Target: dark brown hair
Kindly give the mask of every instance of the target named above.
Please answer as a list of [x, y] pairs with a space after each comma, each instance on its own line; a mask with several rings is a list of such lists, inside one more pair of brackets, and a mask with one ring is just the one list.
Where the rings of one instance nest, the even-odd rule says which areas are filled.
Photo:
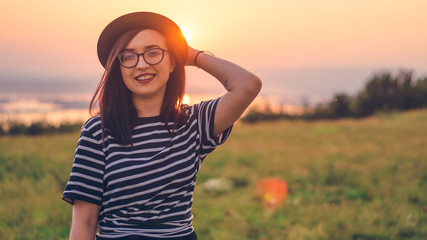
[[[123, 145], [133, 144], [132, 137], [132, 131], [135, 126], [138, 116], [132, 100], [132, 95], [129, 89], [125, 85], [121, 74], [119, 62], [117, 56], [127, 45], [142, 29], [135, 29], [127, 32], [118, 39], [111, 50], [106, 64], [105, 71], [90, 103], [89, 110], [91, 115], [100, 113], [101, 117], [102, 133], [103, 138], [110, 135]], [[176, 65], [168, 80], [161, 108], [160, 116], [162, 121], [166, 124], [168, 131], [172, 133], [177, 124], [185, 124], [187, 118], [182, 106], [182, 101], [185, 89], [185, 78], [184, 59], [174, 50], [173, 43], [166, 35], [165, 37], [167, 47], [172, 58]], [[171, 129], [168, 122], [175, 122]], [[95, 103], [98, 103], [99, 113], [96, 109]]]

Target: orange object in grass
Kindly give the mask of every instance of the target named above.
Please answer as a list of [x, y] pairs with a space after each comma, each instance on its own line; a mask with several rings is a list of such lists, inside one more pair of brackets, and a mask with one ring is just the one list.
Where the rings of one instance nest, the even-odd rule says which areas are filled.
[[267, 207], [276, 208], [280, 206], [285, 198], [286, 198], [288, 194], [288, 190], [286, 182], [280, 178], [276, 177], [272, 177], [270, 178], [265, 178], [260, 181], [257, 186], [257, 196]]

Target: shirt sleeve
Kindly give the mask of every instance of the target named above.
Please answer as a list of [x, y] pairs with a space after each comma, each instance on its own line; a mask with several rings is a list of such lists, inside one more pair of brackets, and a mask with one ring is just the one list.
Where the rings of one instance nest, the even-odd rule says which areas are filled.
[[220, 98], [217, 99], [203, 102], [196, 105], [197, 111], [199, 132], [200, 134], [200, 144], [201, 146], [200, 157], [202, 160], [218, 146], [224, 143], [230, 134], [233, 126], [231, 126], [217, 136], [213, 135], [214, 124], [215, 114], [216, 108]]
[[[102, 147], [100, 128], [99, 124], [94, 124], [88, 121], [82, 129], [76, 150], [73, 164], [69, 180], [63, 193], [62, 199], [73, 205], [75, 199], [81, 200], [99, 205], [102, 203], [103, 189], [103, 179], [105, 167], [105, 156]], [[98, 129], [97, 134], [98, 137], [94, 137], [94, 131]]]

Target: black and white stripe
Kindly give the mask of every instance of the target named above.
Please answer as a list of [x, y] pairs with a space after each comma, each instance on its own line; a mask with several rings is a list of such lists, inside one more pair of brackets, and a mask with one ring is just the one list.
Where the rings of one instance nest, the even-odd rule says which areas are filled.
[[105, 238], [114, 238], [135, 235], [160, 238], [185, 236], [193, 232], [191, 208], [197, 173], [204, 158], [218, 146], [226, 140], [231, 131], [231, 127], [219, 136], [212, 136], [216, 105], [219, 99], [200, 103], [188, 108], [187, 113], [189, 117], [186, 125], [177, 126], [173, 135], [169, 133], [165, 124], [158, 117], [140, 118], [132, 136], [134, 141], [133, 147], [119, 145], [113, 137], [108, 136], [102, 145], [101, 121], [100, 117], [96, 116], [88, 120], [82, 129], [75, 155], [74, 162], [69, 181], [63, 195], [63, 199], [72, 204], [74, 199], [78, 199], [100, 205], [99, 228], [98, 236]]

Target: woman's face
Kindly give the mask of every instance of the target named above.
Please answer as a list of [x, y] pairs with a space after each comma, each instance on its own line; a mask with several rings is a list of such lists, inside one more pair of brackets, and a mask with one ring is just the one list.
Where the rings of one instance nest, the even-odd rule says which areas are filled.
[[[170, 73], [173, 71], [175, 66], [169, 52], [164, 52], [164, 57], [158, 64], [150, 65], [145, 61], [142, 55], [138, 56], [138, 62], [136, 66], [130, 68], [126, 68], [120, 65], [122, 77], [126, 86], [131, 92], [133, 97], [146, 98], [152, 98], [159, 97], [163, 99]], [[128, 44], [122, 52], [133, 52], [139, 54], [154, 48], [159, 48], [167, 50], [165, 39], [163, 35], [156, 31], [151, 29], [145, 29], [138, 33]], [[149, 62], [150, 56], [154, 56], [159, 53], [158, 51], [153, 53], [150, 50], [145, 56]]]

